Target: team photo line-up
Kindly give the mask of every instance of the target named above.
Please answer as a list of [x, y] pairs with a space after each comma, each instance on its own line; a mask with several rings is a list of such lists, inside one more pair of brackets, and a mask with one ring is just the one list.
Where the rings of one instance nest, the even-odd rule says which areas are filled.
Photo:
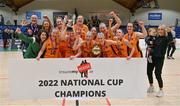
[[[38, 18], [36, 15], [32, 15], [30, 24], [28, 24], [23, 20], [21, 24], [21, 28], [16, 28], [15, 35], [26, 44], [27, 48], [26, 52], [23, 53], [24, 58], [35, 58], [39, 61], [42, 58], [67, 58], [71, 59], [80, 58], [127, 58], [128, 61], [132, 58], [143, 58], [143, 54], [140, 46], [139, 45], [139, 39], [145, 39], [146, 45], [147, 46], [146, 50], [145, 57], [147, 57], [147, 74], [149, 82], [149, 87], [147, 91], [149, 93], [154, 93], [153, 78], [153, 70], [155, 70], [155, 75], [158, 82], [159, 87], [159, 91], [158, 91], [156, 96], [160, 97], [164, 96], [163, 88], [162, 71], [163, 66], [166, 52], [166, 49], [170, 47], [174, 44], [174, 38], [175, 40], [173, 29], [169, 26], [161, 25], [157, 28], [150, 28], [146, 29], [143, 21], [141, 20], [137, 21], [137, 26], [140, 27], [141, 32], [136, 32], [134, 27], [135, 27], [134, 23], [128, 23], [126, 28], [127, 32], [126, 35], [120, 28], [122, 22], [118, 15], [113, 11], [108, 14], [111, 18], [109, 19], [107, 24], [100, 22], [98, 27], [93, 26], [90, 30], [87, 25], [84, 24], [84, 18], [81, 14], [75, 19], [71, 19], [67, 16], [61, 17], [56, 17], [56, 23], [55, 28], [47, 15], [42, 16], [44, 19], [42, 25], [38, 25]], [[22, 32], [23, 27], [26, 27], [27, 33]], [[173, 58], [172, 55], [167, 55], [168, 58]]]

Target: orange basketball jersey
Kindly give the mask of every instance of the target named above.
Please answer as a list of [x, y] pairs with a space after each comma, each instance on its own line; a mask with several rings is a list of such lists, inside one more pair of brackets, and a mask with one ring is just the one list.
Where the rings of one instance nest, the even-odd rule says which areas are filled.
[[[137, 40], [137, 36], [135, 32], [130, 36], [129, 37], [127, 33], [125, 36], [125, 40], [126, 38], [135, 49], [134, 54], [133, 53], [132, 57], [140, 57], [138, 58], [143, 57], [142, 51], [139, 45], [139, 41]], [[130, 54], [131, 50], [131, 48], [128, 48], [128, 56]]]
[[57, 43], [56, 42], [52, 42], [50, 38], [48, 38], [46, 45], [46, 51], [44, 57], [45, 58], [59, 58], [60, 56], [59, 51], [59, 47]]

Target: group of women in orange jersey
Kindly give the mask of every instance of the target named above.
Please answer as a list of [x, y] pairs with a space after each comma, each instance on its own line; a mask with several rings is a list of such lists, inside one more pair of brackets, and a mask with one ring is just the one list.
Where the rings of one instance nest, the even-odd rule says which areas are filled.
[[[90, 30], [86, 25], [83, 24], [84, 18], [82, 15], [78, 16], [76, 22], [72, 22], [72, 20], [67, 18], [67, 16], [63, 19], [59, 17], [56, 20], [56, 27], [53, 28], [48, 16], [44, 16], [45, 20], [42, 25], [42, 29], [34, 38], [23, 35], [20, 29], [21, 28], [17, 28], [16, 32], [20, 39], [30, 44], [25, 55], [25, 58], [37, 58], [38, 61], [41, 58], [68, 58], [72, 59], [77, 58], [127, 58], [128, 60], [132, 58], [139, 58], [143, 57], [142, 51], [139, 45], [139, 39], [147, 37], [145, 39], [147, 46], [147, 74], [150, 86], [147, 91], [149, 93], [154, 93], [153, 78], [153, 71], [155, 68], [155, 75], [159, 85], [160, 90], [157, 94], [157, 97], [161, 97], [164, 95], [163, 90], [163, 81], [161, 75], [165, 57], [166, 49], [169, 43], [173, 43], [172, 29], [168, 28], [164, 25], [160, 25], [157, 30], [153, 28], [149, 28], [148, 35], [143, 21], [139, 21], [138, 24], [142, 32], [134, 32], [134, 23], [127, 23], [127, 33], [125, 34], [120, 28], [122, 22], [118, 16], [113, 11], [108, 14], [115, 19], [115, 25], [112, 25], [113, 22], [112, 19], [109, 19], [108, 28], [105, 23], [100, 23], [99, 27], [99, 31], [98, 33], [96, 27], [92, 27]], [[37, 16], [33, 15], [31, 18], [31, 24], [29, 25], [33, 33], [36, 34], [38, 31]]]
[[[84, 23], [83, 25], [84, 19], [83, 15], [78, 16], [75, 23], [73, 24], [71, 19], [68, 19], [66, 15], [63, 19], [59, 17], [56, 20], [56, 27], [53, 28], [51, 22], [48, 17], [49, 16], [44, 16], [45, 20], [42, 26], [42, 30], [48, 34], [46, 39], [43, 43], [39, 50], [39, 52], [36, 57], [39, 61], [40, 58], [68, 58], [72, 59], [77, 58], [87, 58], [95, 57], [93, 58], [99, 57], [103, 58], [104, 57], [108, 58], [117, 57], [125, 58], [129, 59], [133, 57], [143, 57], [142, 54], [141, 48], [139, 46], [139, 39], [141, 38], [145, 38], [147, 34], [143, 21], [139, 21], [139, 26], [141, 27], [142, 33], [140, 32], [134, 32], [134, 28], [133, 23], [128, 23], [127, 26], [127, 34], [124, 34], [122, 30], [120, 29], [119, 28], [122, 22], [121, 21], [119, 17], [113, 11], [108, 14], [115, 20], [116, 24], [112, 26], [113, 20], [109, 18], [109, 23], [108, 28], [105, 23], [100, 23], [99, 27], [99, 31], [98, 33], [96, 27], [92, 27], [90, 30]], [[20, 33], [19, 29], [15, 32]], [[33, 14], [32, 18], [36, 17]], [[39, 39], [41, 35], [39, 34]]]

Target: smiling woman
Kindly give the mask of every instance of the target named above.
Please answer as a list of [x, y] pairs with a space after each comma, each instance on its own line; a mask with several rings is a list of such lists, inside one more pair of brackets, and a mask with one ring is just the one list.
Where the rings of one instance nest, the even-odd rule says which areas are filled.
[[[165, 56], [167, 47], [170, 41], [171, 42], [173, 40], [173, 36], [172, 35], [171, 30], [168, 29], [167, 30], [165, 25], [160, 25], [158, 28], [158, 32], [157, 30], [158, 35], [157, 36], [153, 42], [153, 46], [154, 46], [152, 50], [153, 51], [152, 54], [152, 62], [147, 61], [147, 73], [149, 81], [150, 87], [149, 86], [148, 92], [150, 93], [154, 92], [153, 79], [152, 73], [155, 68], [155, 75], [159, 85], [159, 91], [156, 96], [159, 97], [165, 96], [164, 95], [163, 88], [164, 84], [163, 86], [162, 74], [161, 76], [164, 63]], [[168, 37], [167, 35], [168, 33]]]
[[48, 37], [48, 33], [47, 32], [42, 30], [43, 31], [39, 32], [39, 36], [38, 38], [32, 37], [28, 37], [22, 33], [20, 29], [18, 28], [17, 27], [16, 32], [17, 34], [20, 39], [25, 42], [29, 44], [29, 45], [26, 52], [25, 51], [24, 58], [36, 58], [40, 49], [45, 41], [46, 41]]

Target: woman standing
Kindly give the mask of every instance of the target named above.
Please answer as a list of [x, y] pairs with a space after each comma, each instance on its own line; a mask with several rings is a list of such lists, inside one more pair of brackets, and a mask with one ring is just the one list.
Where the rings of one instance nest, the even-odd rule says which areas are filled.
[[7, 28], [3, 31], [2, 36], [3, 42], [3, 46], [5, 49], [9, 47], [8, 45], [9, 45], [10, 31], [10, 30], [11, 29]]
[[[141, 38], [145, 38], [147, 36], [147, 32], [145, 28], [144, 23], [143, 21], [139, 21], [139, 26], [141, 27], [142, 31], [142, 33], [138, 32], [134, 32], [134, 27], [133, 23], [128, 23], [127, 26], [127, 34], [125, 35], [125, 39], [127, 39], [131, 44], [132, 45], [133, 45], [135, 49], [134, 53], [132, 57], [134, 57], [138, 58], [143, 57], [142, 51], [139, 45], [139, 39]], [[128, 55], [130, 55], [130, 52], [133, 50], [130, 48], [128, 48]]]
[[[124, 35], [122, 30], [121, 29], [117, 29], [119, 30], [116, 30], [116, 35], [114, 36], [114, 40], [117, 41], [118, 41], [118, 45], [113, 45], [113, 47], [114, 49], [112, 50], [115, 50], [117, 56], [115, 57], [127, 58], [127, 60], [131, 59], [131, 58], [133, 54], [135, 49], [134, 48], [127, 39], [124, 38]], [[129, 56], [128, 57], [128, 52], [127, 48], [128, 48], [132, 49]]]
[[[169, 29], [168, 28], [166, 33], [166, 26], [164, 25], [160, 25], [158, 28], [158, 35], [155, 40], [154, 43], [153, 51], [152, 56], [152, 62], [151, 64], [148, 60], [147, 65], [147, 73], [150, 86], [147, 91], [149, 93], [150, 93], [154, 92], [153, 79], [153, 75], [152, 75], [154, 68], [155, 70], [155, 75], [158, 82], [159, 87], [159, 91], [158, 91], [156, 96], [159, 97], [160, 97], [164, 96], [163, 87], [163, 82], [161, 74], [162, 74], [162, 70], [164, 62], [166, 50], [169, 42], [171, 38], [172, 34], [171, 35], [171, 30]], [[167, 35], [168, 33], [168, 37]]]

